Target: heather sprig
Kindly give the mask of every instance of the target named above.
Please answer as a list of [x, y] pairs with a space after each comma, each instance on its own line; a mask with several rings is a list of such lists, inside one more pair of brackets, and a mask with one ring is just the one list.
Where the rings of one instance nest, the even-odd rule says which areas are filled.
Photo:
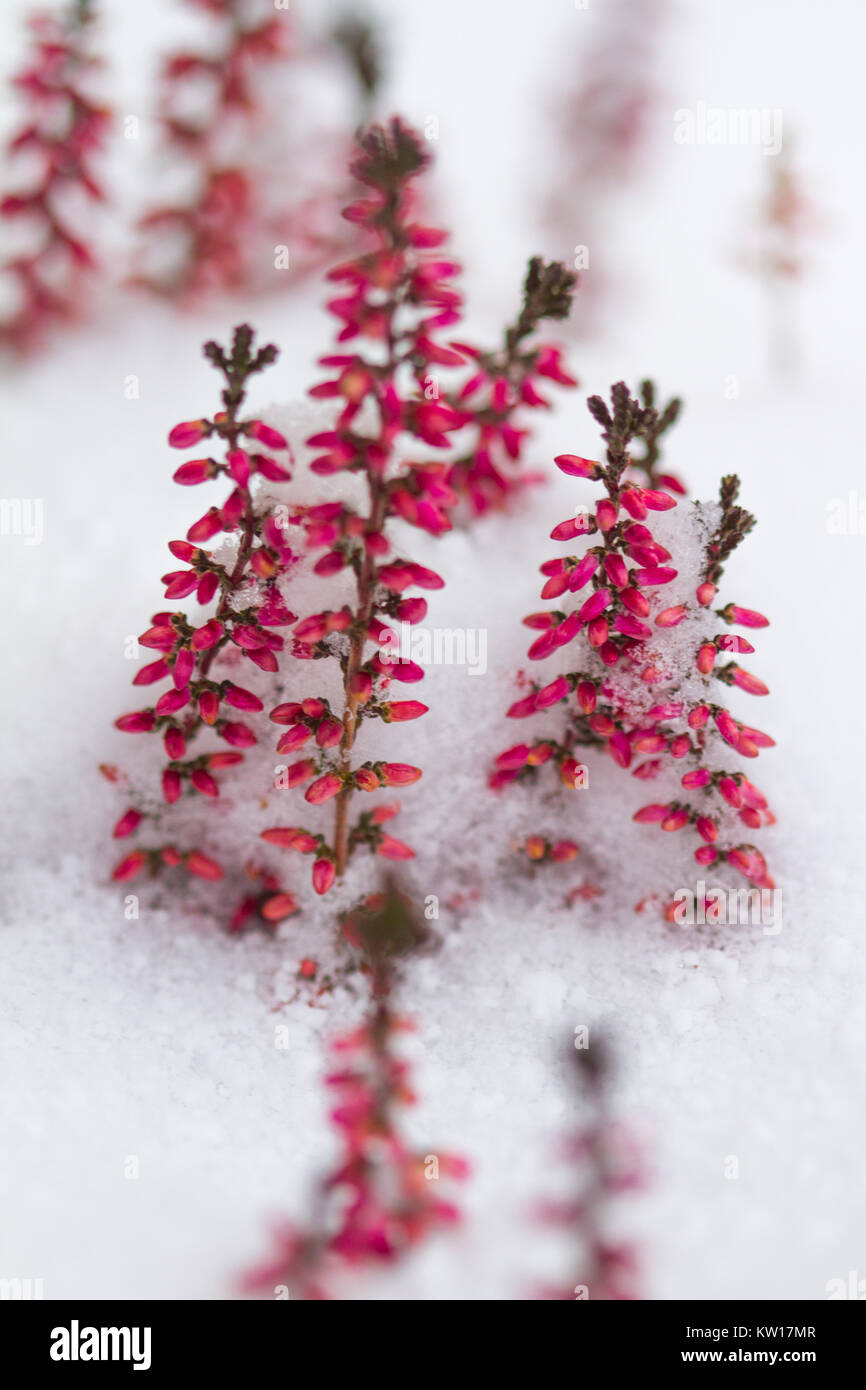
[[304, 747], [307, 756], [286, 768], [286, 787], [308, 784], [304, 799], [313, 806], [334, 800], [334, 822], [330, 837], [295, 826], [265, 830], [264, 841], [313, 855], [313, 886], [319, 894], [327, 892], [361, 845], [390, 860], [414, 857], [414, 851], [384, 831], [385, 809], [365, 813], [351, 825], [350, 810], [355, 793], [411, 784], [423, 775], [410, 764], [356, 759], [354, 743], [365, 719], [401, 722], [423, 716], [428, 707], [417, 700], [393, 700], [391, 684], [419, 682], [424, 670], [395, 651], [397, 635], [390, 622], [417, 624], [427, 614], [426, 600], [405, 591], [441, 589], [443, 581], [437, 573], [395, 552], [390, 523], [397, 518], [437, 536], [451, 527], [448, 510], [457, 499], [447, 480], [447, 464], [433, 458], [410, 462], [420, 448], [444, 452], [463, 417], [429, 388], [432, 368], [461, 366], [463, 355], [437, 341], [437, 331], [458, 321], [460, 298], [452, 283], [459, 267], [439, 250], [447, 234], [413, 218], [413, 182], [430, 161], [419, 137], [396, 118], [387, 128], [375, 126], [360, 135], [352, 172], [367, 192], [345, 210], [345, 217], [363, 231], [368, 249], [329, 273], [341, 289], [328, 306], [341, 325], [337, 340], [350, 349], [321, 359], [333, 374], [309, 394], [339, 403], [334, 428], [314, 434], [307, 443], [321, 450], [311, 464], [313, 474], [356, 473], [364, 482], [365, 501], [360, 509], [342, 499], [306, 507], [301, 518], [309, 551], [323, 551], [314, 568], [321, 578], [350, 573], [355, 591], [351, 602], [308, 615], [294, 627], [296, 657], [337, 660], [342, 676], [342, 701], [336, 709], [320, 694], [278, 705], [269, 717], [287, 728], [276, 748], [283, 754]]
[[574, 1173], [573, 1194], [565, 1200], [547, 1199], [536, 1213], [544, 1224], [563, 1230], [575, 1247], [575, 1263], [569, 1284], [540, 1290], [539, 1297], [550, 1300], [611, 1301], [639, 1299], [639, 1254], [634, 1242], [615, 1240], [609, 1230], [610, 1218], [621, 1197], [644, 1186], [645, 1178], [639, 1145], [631, 1131], [611, 1118], [609, 1100], [610, 1067], [606, 1048], [597, 1042], [572, 1052], [579, 1099], [592, 1112], [589, 1121], [566, 1140], [563, 1155]]
[[521, 471], [521, 458], [529, 431], [520, 425], [522, 409], [550, 408], [550, 401], [537, 389], [540, 377], [570, 388], [578, 384], [562, 362], [562, 349], [550, 343], [539, 342], [534, 336], [543, 320], [564, 320], [570, 312], [577, 276], [558, 261], [546, 263], [537, 255], [529, 261], [520, 313], [505, 332], [502, 348], [488, 353], [464, 342], [457, 345], [472, 361], [471, 373], [459, 391], [449, 397], [457, 410], [467, 412], [468, 443], [459, 443], [457, 459], [449, 467], [448, 482], [458, 495], [466, 499], [476, 515], [503, 504], [513, 492], [535, 479]]
[[51, 327], [79, 316], [99, 265], [87, 229], [87, 209], [81, 203], [106, 201], [98, 170], [110, 122], [110, 111], [92, 95], [92, 77], [101, 65], [91, 43], [95, 12], [89, 0], [73, 0], [55, 12], [36, 13], [29, 22], [33, 37], [25, 64], [12, 82], [26, 104], [26, 115], [7, 145], [11, 154], [37, 171], [31, 182], [6, 194], [0, 202], [0, 223], [6, 236], [22, 243], [3, 261], [2, 273], [14, 282], [16, 304], [11, 314], [0, 323], [0, 343], [17, 352], [29, 352], [41, 346]]
[[[268, 112], [261, 92], [267, 69], [290, 58], [287, 15], [265, 0], [188, 0], [208, 15], [211, 34], [201, 48], [181, 51], [164, 60], [160, 104], [164, 148], [170, 159], [188, 172], [195, 187], [187, 201], [157, 207], [143, 217], [139, 225], [146, 238], [141, 252], [148, 268], [135, 275], [132, 283], [175, 297], [193, 300], [209, 292], [246, 290], [257, 279], [256, 246], [264, 234], [270, 242], [263, 176], [251, 155]], [[207, 93], [205, 101], [193, 101], [203, 89]]]
[[[280, 483], [291, 477], [286, 468], [263, 449], [281, 452], [289, 448], [282, 434], [257, 419], [242, 415], [250, 379], [274, 362], [278, 350], [272, 345], [255, 348], [253, 329], [243, 324], [235, 330], [229, 351], [211, 340], [203, 353], [223, 377], [222, 409], [212, 417], [183, 422], [170, 431], [168, 443], [183, 450], [213, 440], [213, 452], [179, 465], [173, 480], [186, 487], [221, 478], [231, 489], [221, 505], [210, 507], [169, 550], [184, 567], [162, 576], [166, 597], [175, 601], [194, 595], [201, 608], [215, 607], [205, 620], [171, 609], [155, 613], [138, 643], [158, 657], [138, 671], [132, 683], [138, 687], [170, 682], [155, 703], [119, 717], [115, 726], [124, 732], [160, 735], [167, 760], [161, 776], [162, 803], [171, 807], [184, 796], [220, 797], [220, 781], [214, 774], [244, 762], [244, 751], [259, 742], [253, 728], [241, 716], [263, 711], [261, 697], [218, 669], [225, 654], [267, 673], [276, 673], [285, 641], [275, 630], [296, 620], [284, 603], [277, 583], [296, 560], [274, 515], [256, 508], [253, 495], [254, 478]], [[147, 867], [153, 872], [182, 863], [190, 873], [218, 880], [224, 867], [195, 849], [181, 852], [171, 843], [133, 849], [114, 869], [114, 879], [130, 882]], [[153, 823], [161, 830], [160, 809], [132, 806], [115, 826], [114, 837], [124, 839]], [[274, 901], [275, 880], [266, 879], [255, 903], [265, 920], [272, 922], [296, 909], [288, 894]], [[235, 541], [230, 559], [219, 559], [202, 545], [222, 532]], [[229, 747], [224, 751], [194, 747], [210, 730]]]
[[[679, 575], [671, 552], [655, 538], [648, 524], [651, 513], [671, 511], [678, 503], [667, 490], [641, 487], [629, 481], [632, 442], [645, 439], [656, 413], [619, 383], [612, 389], [610, 407], [598, 396], [587, 402], [607, 444], [604, 463], [566, 454], [555, 460], [566, 474], [600, 482], [605, 490], [592, 512], [582, 507], [552, 530], [552, 540], [569, 541], [586, 535], [595, 541], [581, 557], [571, 555], [542, 563], [545, 600], [590, 589], [577, 607], [532, 613], [523, 622], [539, 634], [528, 650], [530, 660], [543, 660], [568, 647], [574, 651], [573, 666], [547, 682], [538, 681], [507, 711], [510, 718], [528, 718], [563, 703], [565, 713], [558, 733], [516, 745], [500, 755], [490, 784], [495, 788], [535, 776], [542, 765], [554, 766], [562, 783], [570, 789], [585, 785], [580, 749], [591, 746], [608, 753], [615, 764], [642, 780], [653, 780], [667, 767], [682, 762], [681, 794], [671, 801], [645, 806], [634, 818], [672, 832], [691, 826], [701, 840], [694, 857], [703, 866], [726, 861], [758, 887], [773, 887], [762, 853], [752, 844], [735, 839], [742, 824], [752, 830], [772, 821], [764, 796], [739, 769], [727, 766], [727, 748], [749, 759], [774, 742], [764, 733], [735, 719], [718, 697], [716, 682], [757, 695], [768, 693], [765, 684], [734, 661], [717, 666], [719, 652], [746, 653], [754, 650], [745, 638], [726, 634], [701, 616], [714, 600], [725, 560], [755, 522], [737, 503], [739, 481], [731, 476], [722, 480], [717, 524], [705, 542], [703, 575], [692, 603], [664, 606], [663, 589]], [[731, 603], [713, 614], [724, 623], [757, 628], [768, 624], [761, 614]], [[673, 632], [688, 617], [695, 644], [685, 650]]]
[[264, 1293], [286, 1288], [291, 1299], [328, 1299], [334, 1295], [333, 1281], [344, 1273], [397, 1263], [439, 1227], [452, 1226], [460, 1217], [454, 1203], [437, 1195], [440, 1179], [463, 1179], [469, 1170], [464, 1160], [449, 1155], [426, 1153], [409, 1144], [401, 1132], [401, 1112], [415, 1101], [409, 1066], [396, 1049], [397, 1038], [415, 1026], [389, 1004], [395, 960], [414, 950], [424, 935], [411, 906], [391, 882], [371, 898], [346, 926], [348, 938], [363, 951], [372, 997], [362, 1025], [335, 1038], [329, 1046], [334, 1068], [325, 1080], [335, 1101], [330, 1120], [336, 1129], [341, 1150], [335, 1164], [319, 1181], [310, 1221], [300, 1226], [285, 1225], [276, 1232], [277, 1248], [272, 1259], [246, 1276], [242, 1287], [249, 1293]]

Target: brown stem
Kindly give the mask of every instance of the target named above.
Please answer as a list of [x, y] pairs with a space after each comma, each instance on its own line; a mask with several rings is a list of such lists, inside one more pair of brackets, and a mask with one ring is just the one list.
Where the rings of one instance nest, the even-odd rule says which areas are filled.
[[[370, 550], [366, 548], [357, 578], [357, 608], [344, 675], [344, 698], [343, 731], [340, 744], [339, 773], [344, 780], [342, 788], [336, 799], [334, 830], [334, 847], [337, 876], [344, 875], [348, 859], [348, 812], [353, 789], [348, 779], [351, 768], [351, 755], [357, 731], [357, 718], [358, 696], [351, 689], [353, 679], [362, 665], [369, 623], [372, 613], [375, 585], [374, 574], [375, 562]], [[387, 491], [379, 480], [371, 477], [369, 481], [371, 508], [369, 520], [370, 529], [375, 532], [382, 529], [387, 509]]]

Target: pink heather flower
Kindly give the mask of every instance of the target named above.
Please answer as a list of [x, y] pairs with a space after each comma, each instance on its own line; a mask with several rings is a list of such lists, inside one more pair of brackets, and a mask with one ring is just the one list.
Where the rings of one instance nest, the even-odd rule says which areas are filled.
[[259, 420], [252, 420], [244, 424], [242, 428], [245, 434], [272, 449], [279, 450], [286, 450], [288, 446], [287, 440], [280, 432]]
[[718, 829], [716, 824], [711, 818], [704, 816], [699, 816], [696, 821], [696, 828], [702, 839], [709, 843], [714, 843], [718, 837]]
[[429, 707], [418, 701], [386, 702], [382, 707], [386, 722], [403, 722], [413, 720], [420, 717], [428, 711]]
[[195, 876], [212, 881], [220, 880], [223, 876], [223, 870], [217, 862], [196, 849], [185, 854], [183, 862], [187, 871]]
[[145, 710], [121, 716], [115, 722], [115, 727], [124, 732], [149, 732], [153, 729], [155, 722], [155, 716], [152, 710]]
[[584, 478], [594, 478], [598, 476], [599, 466], [597, 462], [574, 455], [563, 454], [555, 457], [554, 462], [566, 475]]
[[735, 665], [728, 668], [732, 682], [739, 688], [753, 695], [764, 695], [769, 694], [769, 689], [765, 683], [739, 666]]
[[698, 847], [694, 852], [694, 857], [697, 862], [704, 866], [708, 866], [717, 861], [718, 853], [711, 845], [707, 844]]
[[314, 862], [312, 872], [312, 881], [315, 892], [320, 895], [327, 893], [333, 885], [336, 877], [336, 867], [331, 859], [319, 858]]
[[211, 424], [205, 418], [177, 424], [170, 432], [168, 438], [169, 445], [174, 448], [182, 449], [191, 447], [210, 434]]
[[129, 882], [138, 876], [147, 863], [147, 857], [142, 851], [138, 850], [133, 852], [118, 863], [112, 873], [112, 878], [117, 881]]
[[579, 611], [579, 619], [581, 623], [587, 623], [603, 612], [611, 604], [611, 593], [609, 589], [603, 587], [596, 590], [582, 605]]
[[181, 794], [182, 786], [180, 775], [177, 771], [167, 767], [162, 774], [162, 792], [164, 800], [169, 804], [174, 804], [179, 798]]
[[409, 764], [397, 763], [383, 763], [380, 770], [385, 785], [394, 786], [409, 785], [420, 779], [422, 775], [422, 770]]
[[300, 828], [285, 828], [275, 827], [261, 832], [261, 838], [268, 843], [284, 848], [293, 849], [302, 853], [309, 853], [316, 849], [318, 842], [316, 837]]
[[305, 793], [305, 800], [312, 804], [321, 804], [338, 794], [342, 787], [342, 782], [339, 776], [332, 774], [326, 774], [313, 781]]
[[717, 590], [716, 586], [710, 582], [704, 582], [699, 585], [696, 591], [696, 597], [698, 602], [701, 606], [706, 607], [712, 602]]
[[687, 610], [685, 605], [677, 605], [663, 611], [656, 616], [655, 621], [656, 625], [664, 628], [677, 626], [683, 619], [686, 615]]
[[407, 860], [415, 857], [415, 851], [397, 839], [386, 834], [381, 837], [375, 851], [378, 856], [393, 860]]
[[715, 662], [716, 650], [714, 643], [704, 643], [699, 649], [697, 656], [696, 663], [698, 670], [703, 674], [707, 674], [712, 671]]
[[597, 701], [597, 692], [596, 687], [591, 681], [583, 680], [579, 682], [577, 689], [577, 701], [584, 714], [591, 714], [595, 710]]
[[562, 700], [567, 696], [569, 689], [568, 683], [565, 677], [559, 677], [538, 692], [535, 698], [535, 709], [544, 709]]
[[696, 789], [707, 785], [711, 780], [711, 775], [707, 769], [702, 768], [685, 774], [681, 780], [683, 787], [689, 789]]
[[736, 624], [750, 628], [761, 628], [769, 626], [769, 620], [758, 612], [729, 603], [720, 611], [720, 615], [728, 624]]
[[140, 812], [131, 807], [116, 823], [112, 833], [114, 838], [123, 838], [134, 832], [141, 821], [142, 817]]
[[196, 790], [202, 794], [211, 798], [217, 798], [219, 795], [219, 788], [214, 778], [206, 771], [202, 769], [197, 769], [192, 771], [190, 779]]

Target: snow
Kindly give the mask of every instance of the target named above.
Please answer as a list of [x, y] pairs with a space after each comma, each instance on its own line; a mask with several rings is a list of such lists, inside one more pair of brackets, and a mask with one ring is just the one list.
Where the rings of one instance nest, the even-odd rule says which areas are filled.
[[[431, 706], [424, 721], [377, 732], [391, 759], [418, 762], [426, 776], [405, 792], [396, 832], [418, 848], [411, 891], [440, 898], [441, 949], [411, 965], [399, 1001], [419, 1022], [410, 1043], [420, 1101], [407, 1122], [424, 1151], [466, 1154], [475, 1172], [459, 1193], [467, 1219], [392, 1275], [345, 1286], [346, 1298], [514, 1299], [569, 1265], [528, 1216], [532, 1203], [556, 1186], [556, 1140], [581, 1117], [568, 1083], [568, 1041], [579, 1024], [610, 1034], [617, 1056], [615, 1111], [643, 1132], [653, 1181], [622, 1213], [622, 1228], [643, 1243], [648, 1298], [823, 1298], [828, 1280], [863, 1269], [866, 1207], [861, 1178], [864, 1019], [863, 858], [860, 837], [863, 657], [854, 604], [862, 586], [864, 536], [827, 532], [827, 504], [860, 489], [860, 325], [864, 270], [851, 172], [863, 158], [854, 10], [847, 4], [768, 6], [672, 6], [648, 174], [618, 201], [629, 284], [603, 337], [576, 341], [570, 353], [582, 381], [537, 427], [531, 460], [551, 475], [513, 514], [436, 542], [411, 535], [411, 554], [449, 580], [431, 599], [429, 625], [487, 630], [487, 673], [436, 664], [413, 692]], [[0, 537], [8, 597], [3, 614], [2, 1036], [6, 1065], [0, 1121], [0, 1276], [44, 1278], [46, 1297], [232, 1298], [236, 1276], [267, 1249], [272, 1218], [302, 1212], [309, 1187], [332, 1151], [321, 1084], [325, 1039], [359, 1015], [363, 995], [351, 978], [330, 996], [294, 995], [300, 958], [332, 959], [334, 898], [312, 905], [307, 860], [272, 852], [306, 909], [276, 933], [228, 937], [210, 917], [166, 903], [125, 920], [122, 887], [110, 884], [111, 826], [123, 807], [96, 767], [139, 757], [111, 721], [137, 704], [123, 644], [160, 605], [166, 547], [212, 499], [173, 487], [167, 428], [212, 407], [214, 381], [199, 344], [247, 316], [283, 349], [277, 366], [256, 381], [251, 401], [298, 443], [319, 411], [302, 400], [332, 335], [318, 284], [261, 304], [217, 304], [188, 317], [114, 293], [95, 324], [2, 381], [3, 496], [44, 499], [44, 542]], [[748, 926], [677, 930], [633, 906], [660, 886], [659, 832], [629, 823], [647, 788], [595, 763], [586, 794], [485, 790], [492, 757], [526, 732], [504, 716], [528, 642], [519, 618], [538, 607], [539, 564], [558, 550], [547, 533], [590, 492], [549, 465], [559, 451], [597, 456], [598, 436], [584, 397], [647, 374], [687, 403], [664, 454], [694, 496], [714, 499], [720, 474], [736, 470], [759, 525], [728, 564], [721, 594], [771, 616], [746, 663], [772, 686], [769, 698], [732, 697], [734, 712], [777, 738], [755, 772], [779, 819], [768, 855], [785, 907], [778, 936]], [[391, 105], [417, 124], [438, 113], [433, 214], [453, 226], [470, 302], [467, 331], [492, 338], [516, 302], [524, 258], [539, 247], [532, 154], [565, 53], [592, 15], [556, 1], [412, 6], [380, 0], [393, 22]], [[767, 372], [760, 287], [734, 263], [766, 158], [755, 148], [676, 147], [672, 112], [696, 104], [782, 107], [812, 196], [825, 216], [799, 298], [803, 375], [780, 383]], [[148, 67], [170, 31], [170, 4], [106, 5], [122, 109], [144, 110]], [[528, 828], [569, 835], [582, 845], [575, 863], [527, 870], [511, 846]], [[113, 164], [126, 197], [140, 192], [140, 152], [117, 146]], [[598, 881], [603, 895], [565, 906], [570, 888]], [[0, 26], [4, 37], [24, 5], [7, 5]], [[274, 804], [246, 827], [252, 843]], [[295, 5], [318, 24], [320, 6]]]

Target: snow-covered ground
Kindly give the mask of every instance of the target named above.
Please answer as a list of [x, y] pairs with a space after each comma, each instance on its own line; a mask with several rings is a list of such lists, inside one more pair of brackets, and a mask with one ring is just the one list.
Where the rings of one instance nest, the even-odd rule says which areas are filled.
[[[421, 1099], [410, 1120], [420, 1145], [466, 1154], [473, 1166], [462, 1231], [434, 1242], [396, 1275], [346, 1289], [350, 1298], [516, 1299], [561, 1257], [529, 1223], [528, 1206], [554, 1182], [554, 1141], [580, 1115], [567, 1083], [566, 1048], [576, 1024], [605, 1029], [617, 1045], [616, 1109], [644, 1132], [653, 1182], [625, 1211], [623, 1228], [643, 1242], [648, 1298], [825, 1298], [828, 1280], [866, 1271], [866, 1199], [862, 1179], [866, 963], [861, 808], [863, 652], [856, 618], [866, 535], [830, 533], [827, 504], [866, 492], [861, 481], [862, 127], [859, 102], [863, 17], [852, 3], [697, 3], [671, 6], [658, 81], [662, 91], [645, 177], [618, 199], [616, 238], [628, 285], [603, 336], [570, 347], [581, 382], [540, 425], [532, 456], [552, 477], [519, 512], [414, 549], [449, 580], [431, 606], [430, 623], [487, 630], [487, 674], [432, 665], [422, 691], [432, 711], [420, 724], [384, 731], [392, 754], [425, 767], [425, 781], [406, 792], [401, 829], [418, 849], [412, 890], [466, 903], [441, 915], [442, 949], [412, 965], [400, 1001], [420, 1024], [411, 1044]], [[228, 938], [216, 923], [165, 907], [125, 921], [122, 890], [108, 882], [118, 802], [96, 765], [128, 756], [111, 720], [134, 704], [124, 643], [160, 605], [166, 539], [185, 533], [198, 499], [172, 485], [167, 428], [213, 407], [213, 383], [199, 344], [245, 316], [283, 349], [277, 367], [257, 382], [252, 401], [299, 441], [310, 407], [299, 405], [332, 334], [318, 286], [262, 304], [221, 304], [188, 318], [116, 294], [96, 324], [2, 381], [2, 496], [44, 499], [43, 543], [0, 537], [3, 568], [2, 1095], [0, 1102], [0, 1277], [43, 1278], [46, 1297], [232, 1297], [234, 1276], [267, 1248], [270, 1218], [302, 1211], [307, 1187], [332, 1151], [321, 1081], [324, 1040], [359, 1012], [352, 990], [288, 1005], [300, 957], [328, 953], [329, 916], [320, 903], [277, 933]], [[569, 802], [544, 802], [550, 825], [582, 844], [577, 861], [522, 879], [509, 847], [525, 823], [527, 800], [485, 790], [491, 756], [517, 738], [503, 717], [527, 643], [519, 617], [537, 606], [538, 564], [555, 550], [546, 534], [574, 506], [575, 488], [548, 464], [555, 452], [598, 452], [584, 395], [648, 374], [687, 402], [666, 457], [696, 496], [714, 497], [720, 474], [736, 470], [759, 525], [728, 565], [723, 594], [772, 616], [749, 663], [773, 688], [768, 699], [736, 706], [778, 740], [757, 771], [780, 822], [766, 837], [785, 916], [777, 936], [747, 926], [680, 932], [632, 908], [659, 884], [652, 829], [627, 829], [634, 785], [621, 775]], [[524, 259], [541, 245], [535, 156], [550, 101], [576, 61], [587, 12], [563, 0], [379, 3], [393, 21], [390, 105], [415, 123], [439, 116], [434, 216], [453, 225], [474, 332], [492, 337], [515, 303]], [[780, 108], [822, 223], [798, 297], [802, 373], [781, 384], [767, 372], [761, 288], [735, 262], [768, 159], [755, 147], [677, 146], [673, 112], [697, 104]], [[106, 0], [119, 110], [144, 110], [147, 70], [169, 31], [169, 0], [139, 8]], [[122, 147], [113, 152], [117, 182], [131, 197], [146, 174]], [[600, 881], [603, 895], [564, 907], [569, 888]], [[291, 881], [309, 906], [306, 864], [298, 860]], [[4, 41], [24, 5], [7, 4], [0, 25]], [[320, 23], [320, 6], [298, 0], [293, 9]], [[275, 1047], [275, 1025], [289, 1027], [289, 1049]], [[139, 378], [140, 398], [126, 399], [128, 377]]]

